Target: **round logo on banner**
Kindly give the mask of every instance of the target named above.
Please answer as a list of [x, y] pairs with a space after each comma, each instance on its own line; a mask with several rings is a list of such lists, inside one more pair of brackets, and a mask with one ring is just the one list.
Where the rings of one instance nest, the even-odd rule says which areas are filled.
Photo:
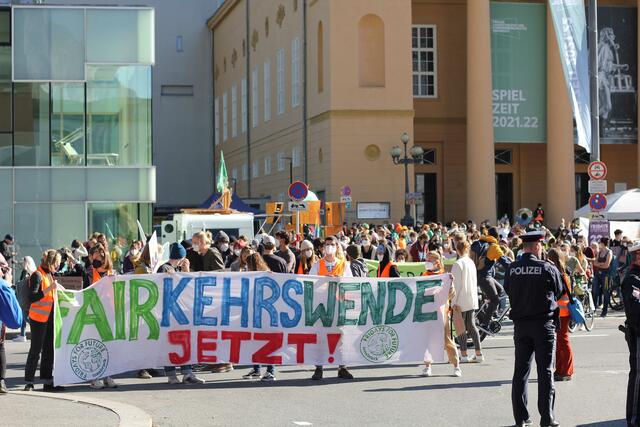
[[75, 345], [71, 353], [70, 364], [72, 369], [76, 376], [85, 381], [100, 378], [107, 368], [109, 361], [109, 356], [107, 347], [100, 341], [93, 339], [87, 339]]
[[368, 330], [361, 339], [360, 346], [360, 350], [363, 357], [367, 360], [374, 363], [382, 363], [388, 360], [397, 352], [399, 344], [398, 336], [395, 330], [389, 326], [379, 325]]

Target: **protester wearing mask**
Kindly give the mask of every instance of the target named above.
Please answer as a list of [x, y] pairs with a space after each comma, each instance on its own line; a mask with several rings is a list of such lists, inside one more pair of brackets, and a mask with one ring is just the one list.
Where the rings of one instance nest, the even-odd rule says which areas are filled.
[[309, 240], [303, 240], [300, 245], [300, 254], [296, 262], [295, 273], [301, 275], [308, 274], [313, 265], [318, 261], [318, 259], [315, 253], [313, 245]]
[[138, 262], [141, 253], [140, 250], [142, 246], [141, 241], [133, 241], [128, 251], [125, 255], [123, 262], [123, 274], [132, 274], [135, 270], [135, 266]]
[[372, 244], [371, 237], [367, 234], [366, 233], [361, 240], [361, 253], [363, 258], [365, 259], [374, 260], [375, 258], [375, 248]]
[[227, 257], [225, 261], [225, 268], [230, 269], [232, 264], [238, 260], [242, 248], [246, 246], [246, 242], [244, 240], [236, 239], [231, 243], [230, 248], [230, 253]]
[[408, 261], [408, 256], [409, 258], [408, 252], [404, 249], [398, 249], [395, 254], [395, 261], [399, 263], [403, 263]]
[[290, 243], [290, 237], [285, 231], [281, 231], [276, 234], [276, 244], [277, 250], [275, 253], [275, 255], [281, 258], [285, 261], [287, 268], [287, 273], [293, 273], [295, 268], [296, 260], [295, 254], [293, 252], [289, 247]]
[[216, 234], [214, 242], [216, 247], [220, 253], [223, 261], [223, 265], [225, 265], [226, 259], [231, 255], [230, 242], [229, 236], [223, 231], [218, 231], [218, 233]]
[[0, 394], [4, 394], [8, 393], [5, 382], [6, 368], [5, 340], [6, 326], [12, 329], [20, 328], [23, 323], [23, 313], [14, 293], [11, 288], [11, 284], [13, 280], [12, 269], [0, 253]]
[[[315, 276], [342, 277], [352, 277], [352, 274], [349, 262], [345, 260], [342, 250], [336, 238], [332, 236], [325, 238], [324, 245], [324, 256], [312, 266], [309, 274]], [[338, 377], [344, 379], [353, 379], [353, 375], [347, 370], [346, 366], [340, 365], [338, 371]], [[315, 380], [322, 380], [323, 376], [323, 367], [317, 364], [312, 379]]]
[[386, 245], [380, 244], [376, 251], [376, 256], [379, 263], [377, 271], [376, 277], [387, 277], [389, 278], [400, 277], [400, 274], [396, 265], [392, 262], [391, 249]]
[[424, 262], [426, 254], [428, 250], [427, 247], [428, 235], [423, 232], [418, 237], [416, 242], [414, 242], [409, 251], [410, 257], [412, 262]]
[[264, 248], [262, 256], [264, 260], [269, 268], [269, 270], [275, 273], [289, 273], [288, 268], [285, 260], [278, 256], [274, 255], [276, 245], [276, 241], [273, 236], [268, 235], [264, 235], [262, 239], [262, 243]]
[[237, 252], [237, 258], [230, 266], [230, 271], [234, 271], [236, 272], [243, 271], [247, 271], [247, 258], [252, 252], [253, 254], [253, 249], [245, 244], [244, 242], [238, 241], [235, 246], [242, 246], [241, 249], [234, 249], [234, 256]]
[[189, 259], [191, 271], [197, 272], [202, 271], [218, 271], [224, 269], [224, 260], [219, 248], [225, 249], [223, 241], [215, 247], [212, 247], [212, 237], [210, 231], [201, 231], [192, 235], [192, 246], [191, 250], [187, 251], [187, 258]]
[[31, 305], [29, 313], [31, 332], [31, 344], [25, 368], [25, 391], [33, 391], [35, 374], [41, 354], [40, 367], [40, 377], [44, 383], [43, 391], [62, 391], [65, 387], [53, 385], [53, 364], [54, 360], [53, 343], [54, 328], [53, 323], [55, 294], [58, 284], [53, 277], [60, 265], [61, 256], [57, 250], [48, 250], [43, 253], [41, 264], [37, 271], [30, 278]]

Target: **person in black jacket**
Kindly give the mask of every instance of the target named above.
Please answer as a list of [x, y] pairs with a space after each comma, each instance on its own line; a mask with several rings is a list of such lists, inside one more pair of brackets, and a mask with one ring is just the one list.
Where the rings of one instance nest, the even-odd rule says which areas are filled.
[[629, 360], [630, 364], [630, 369], [627, 392], [626, 415], [628, 426], [636, 426], [640, 425], [640, 379], [638, 361], [638, 353], [640, 353], [640, 243], [637, 243], [628, 249], [631, 256], [629, 269], [621, 287], [623, 296], [625, 313], [626, 317], [625, 326], [621, 327], [624, 332], [630, 354]]
[[504, 287], [510, 301], [511, 312], [510, 316], [514, 324], [515, 363], [512, 384], [512, 404], [515, 421], [518, 426], [531, 424], [527, 407], [527, 384], [531, 366], [532, 357], [535, 352], [538, 378], [538, 406], [541, 417], [541, 426], [558, 426], [554, 416], [555, 392], [553, 378], [553, 358], [556, 341], [556, 330], [559, 324], [559, 308], [557, 302], [563, 292], [563, 280], [559, 271], [554, 265], [541, 259], [543, 232], [531, 232], [522, 236], [524, 253], [520, 259], [510, 264], [505, 274]]
[[289, 273], [288, 268], [285, 260], [278, 256], [274, 255], [275, 248], [276, 242], [274, 237], [269, 235], [264, 235], [262, 241], [264, 248], [262, 256], [267, 265], [272, 272], [277, 273]]
[[376, 255], [379, 262], [377, 273], [377, 277], [390, 277], [394, 278], [396, 277], [401, 277], [397, 267], [394, 262], [393, 264], [391, 253], [391, 248], [385, 244], [381, 244], [377, 246]]

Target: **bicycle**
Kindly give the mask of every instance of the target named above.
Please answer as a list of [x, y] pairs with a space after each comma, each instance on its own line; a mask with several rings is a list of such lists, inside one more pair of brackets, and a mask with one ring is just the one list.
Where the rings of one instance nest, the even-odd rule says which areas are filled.
[[[590, 281], [583, 283], [577, 278], [574, 287], [575, 297], [582, 303], [585, 319], [584, 326], [587, 331], [592, 331], [595, 324], [595, 307], [590, 289]], [[569, 323], [569, 332], [573, 333], [577, 329], [578, 325], [572, 318]]]

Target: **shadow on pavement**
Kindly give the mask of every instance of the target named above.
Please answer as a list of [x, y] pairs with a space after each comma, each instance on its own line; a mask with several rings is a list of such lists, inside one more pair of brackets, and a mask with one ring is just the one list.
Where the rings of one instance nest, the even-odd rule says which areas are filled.
[[[423, 384], [415, 386], [396, 388], [384, 388], [364, 390], [366, 392], [385, 392], [408, 391], [417, 391], [436, 390], [445, 389], [468, 388], [498, 387], [511, 384], [511, 380], [499, 380], [497, 381], [489, 381], [466, 383], [435, 384]], [[537, 380], [530, 380], [530, 383], [535, 383]]]
[[622, 427], [627, 425], [626, 420], [624, 419], [621, 419], [617, 420], [601, 421], [592, 423], [584, 424], [578, 424], [577, 427]]

